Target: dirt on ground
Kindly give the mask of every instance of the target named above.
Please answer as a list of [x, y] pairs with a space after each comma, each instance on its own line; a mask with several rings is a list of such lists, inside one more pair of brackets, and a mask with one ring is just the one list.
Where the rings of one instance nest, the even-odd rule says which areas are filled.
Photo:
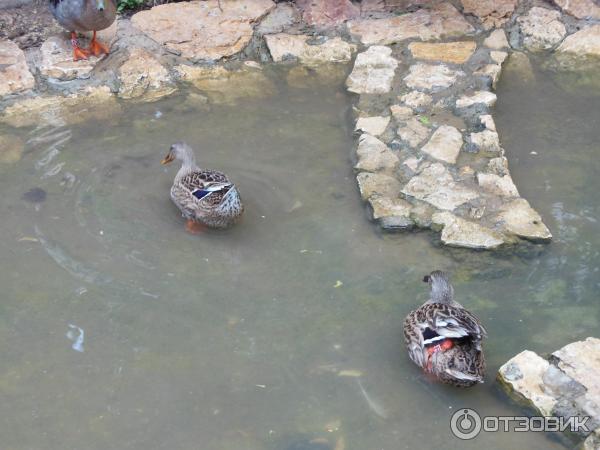
[[0, 39], [9, 39], [13, 41], [23, 49], [38, 46], [49, 36], [59, 33], [62, 29], [54, 19], [49, 10], [47, 0], [35, 0], [20, 7], [5, 9], [0, 9]]

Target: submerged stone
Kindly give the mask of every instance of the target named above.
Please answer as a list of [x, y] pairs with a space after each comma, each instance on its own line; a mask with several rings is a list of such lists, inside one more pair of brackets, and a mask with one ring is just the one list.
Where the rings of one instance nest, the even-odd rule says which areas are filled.
[[22, 198], [27, 201], [31, 203], [40, 203], [46, 201], [47, 194], [45, 190], [41, 188], [37, 187], [31, 189], [23, 194]]
[[8, 134], [0, 134], [0, 163], [10, 164], [18, 162], [21, 158], [23, 153], [24, 148], [24, 144], [21, 138], [17, 136]]

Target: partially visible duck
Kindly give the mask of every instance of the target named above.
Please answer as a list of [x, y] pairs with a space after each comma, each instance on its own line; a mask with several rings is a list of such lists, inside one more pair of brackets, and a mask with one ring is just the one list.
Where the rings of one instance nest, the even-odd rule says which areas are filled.
[[429, 275], [425, 276], [424, 281], [429, 283], [431, 290], [430, 299], [417, 309], [408, 314], [404, 323], [404, 335], [410, 359], [427, 373], [431, 374], [442, 382], [460, 387], [468, 387], [478, 383], [484, 383], [485, 361], [481, 344], [486, 335], [486, 331], [477, 317], [467, 310], [454, 300], [454, 291], [447, 274], [440, 271], [434, 271]]
[[[73, 60], [87, 59], [91, 53], [96, 56], [109, 53], [109, 48], [96, 40], [96, 31], [108, 28], [114, 21], [116, 17], [117, 7], [116, 0], [49, 0], [49, 6], [52, 13], [56, 20], [66, 29], [71, 32], [71, 41], [73, 48]], [[77, 32], [87, 32], [93, 30], [93, 36], [89, 49], [84, 49], [78, 46]]]
[[194, 153], [190, 146], [183, 142], [177, 142], [170, 147], [169, 151], [161, 163], [167, 164], [175, 160], [182, 160], [182, 165], [175, 177], [170, 193], [171, 198], [187, 220], [186, 229], [193, 234], [202, 231], [202, 226], [213, 228], [227, 228], [238, 221], [244, 210], [237, 188], [224, 173], [215, 170], [201, 169], [196, 165]]

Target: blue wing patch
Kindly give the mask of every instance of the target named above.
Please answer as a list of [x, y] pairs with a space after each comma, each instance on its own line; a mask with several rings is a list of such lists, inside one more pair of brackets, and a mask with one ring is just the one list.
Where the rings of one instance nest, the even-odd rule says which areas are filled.
[[199, 200], [210, 194], [212, 191], [200, 189], [197, 189], [193, 191], [192, 194], [194, 196]]

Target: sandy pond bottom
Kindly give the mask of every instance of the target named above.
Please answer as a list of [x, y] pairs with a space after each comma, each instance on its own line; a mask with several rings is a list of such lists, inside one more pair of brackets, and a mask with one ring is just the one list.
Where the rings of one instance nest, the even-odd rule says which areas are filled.
[[[350, 101], [339, 86], [293, 91], [278, 80], [279, 97], [241, 102], [234, 106], [184, 107], [185, 96], [149, 105], [129, 106], [119, 124], [22, 131], [30, 141], [23, 159], [16, 165], [1, 167], [0, 308], [0, 433], [3, 450], [65, 449], [344, 450], [423, 448], [549, 449], [563, 447], [542, 433], [487, 433], [466, 444], [450, 435], [449, 418], [455, 410], [468, 405], [484, 415], [519, 413], [493, 383], [497, 367], [524, 348], [546, 353], [574, 340], [597, 334], [600, 324], [597, 300], [599, 256], [598, 225], [598, 159], [591, 157], [600, 140], [598, 98], [583, 90], [566, 92], [544, 73], [536, 86], [522, 86], [508, 75], [500, 90], [497, 120], [518, 187], [544, 217], [557, 239], [549, 246], [492, 254], [440, 249], [428, 233], [381, 235], [364, 214], [349, 161], [353, 150], [349, 116]], [[480, 316], [488, 328], [488, 383], [467, 391], [431, 384], [412, 365], [404, 352], [401, 326], [404, 316], [427, 297], [422, 275], [436, 268], [452, 271], [458, 299]], [[238, 183], [248, 210], [241, 225], [229, 231], [193, 236], [184, 233], [183, 222], [167, 194], [176, 169], [158, 164], [171, 142], [183, 138], [194, 146], [200, 164], [226, 171]], [[53, 143], [63, 141], [51, 162], [44, 160]]]

